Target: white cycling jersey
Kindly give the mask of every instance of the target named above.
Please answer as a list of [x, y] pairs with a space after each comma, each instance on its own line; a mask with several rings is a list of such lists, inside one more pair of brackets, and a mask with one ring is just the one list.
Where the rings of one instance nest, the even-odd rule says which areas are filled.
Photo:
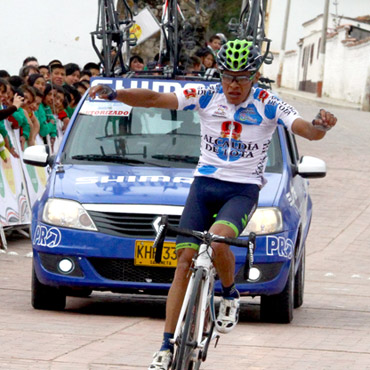
[[265, 90], [258, 88], [252, 88], [250, 95], [244, 102], [238, 105], [230, 104], [223, 93], [221, 84], [209, 90], [203, 87], [191, 88], [176, 92], [179, 110], [195, 110], [199, 112], [201, 127], [201, 155], [194, 175], [210, 177], [232, 182], [257, 184], [261, 187], [267, 182], [263, 176], [267, 161], [267, 152], [272, 136], [277, 124], [283, 125], [291, 131], [292, 122], [299, 117], [298, 112], [291, 106]]

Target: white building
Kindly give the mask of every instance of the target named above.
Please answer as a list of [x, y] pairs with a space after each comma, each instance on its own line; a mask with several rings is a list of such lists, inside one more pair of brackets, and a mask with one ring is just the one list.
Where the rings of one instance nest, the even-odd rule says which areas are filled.
[[[323, 86], [323, 95], [363, 105], [363, 110], [370, 110], [370, 99], [369, 95], [370, 83], [370, 16], [359, 17], [355, 18], [343, 17], [339, 18], [332, 14], [329, 16]], [[316, 93], [316, 86], [319, 79], [319, 55], [323, 17], [322, 14], [302, 24], [305, 30], [303, 36], [298, 42], [298, 50], [285, 52], [284, 65], [282, 79], [282, 86]], [[272, 65], [264, 67], [264, 74], [275, 80], [278, 70], [278, 53], [274, 53], [275, 61]]]

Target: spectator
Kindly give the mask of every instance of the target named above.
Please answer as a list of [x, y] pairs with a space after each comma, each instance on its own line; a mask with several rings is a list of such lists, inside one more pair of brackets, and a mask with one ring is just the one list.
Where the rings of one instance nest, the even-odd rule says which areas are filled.
[[28, 81], [28, 85], [32, 87], [37, 88], [42, 93], [45, 91], [46, 83], [44, 76], [41, 74], [33, 74], [29, 76]]
[[138, 55], [132, 55], [129, 61], [129, 70], [135, 72], [144, 70], [144, 60]]
[[[1, 106], [0, 115], [0, 120], [3, 120], [18, 110], [21, 106], [23, 102], [24, 98], [18, 94], [12, 95], [12, 99], [9, 105], [9, 100], [8, 89], [10, 89], [11, 88], [9, 83], [4, 79], [0, 78], [0, 102]], [[8, 107], [4, 109], [4, 106]]]
[[50, 78], [51, 84], [59, 86], [62, 86], [65, 82], [65, 75], [66, 75], [64, 66], [60, 64], [52, 64], [50, 67]]
[[16, 88], [18, 88], [25, 83], [24, 79], [21, 77], [17, 75], [12, 75], [14, 76], [9, 77], [8, 82], [9, 80], [10, 85]]
[[[23, 97], [17, 94], [13, 96], [13, 94], [9, 104], [9, 99], [8, 90], [11, 90], [10, 84], [5, 80], [0, 78], [0, 101], [1, 105], [0, 116], [0, 133], [3, 137], [5, 146], [14, 157], [18, 158], [19, 156], [15, 150], [4, 124], [3, 120], [6, 119], [18, 110], [21, 106], [23, 102]], [[7, 107], [3, 109], [3, 105], [6, 105]]]
[[88, 88], [84, 83], [83, 81], [80, 81], [78, 82], [73, 85], [78, 91], [81, 97], [84, 95]]
[[68, 105], [68, 101], [66, 99], [66, 95], [65, 91], [62, 87], [57, 85], [56, 87], [55, 85], [55, 92], [53, 100], [53, 104], [51, 107], [53, 113], [62, 123], [62, 127], [59, 128], [64, 132], [69, 122], [69, 118], [67, 113], [65, 109]]
[[72, 85], [80, 80], [80, 68], [77, 64], [73, 63], [69, 63], [64, 66], [66, 75], [65, 80], [66, 84], [71, 85]]
[[63, 65], [63, 64], [60, 60], [56, 59], [53, 60], [48, 63], [49, 70], [51, 66], [55, 64]]
[[40, 67], [39, 65], [39, 70], [42, 75], [43, 75], [46, 82], [48, 82], [50, 79], [49, 67], [45, 65], [41, 65]]
[[28, 66], [40, 67], [39, 66], [39, 64], [37, 58], [33, 56], [30, 56], [28, 57], [24, 60], [22, 65], [23, 67]]
[[83, 70], [89, 70], [91, 73], [93, 78], [100, 75], [100, 68], [98, 64], [97, 63], [89, 62], [83, 68]]
[[81, 98], [81, 94], [79, 92], [74, 86], [68, 85], [64, 85], [63, 87], [66, 93], [66, 96], [69, 101], [69, 103], [66, 109], [65, 109], [69, 118], [71, 118], [74, 111], [78, 103]]
[[0, 78], [7, 79], [11, 76], [10, 75], [6, 70], [0, 70]]
[[92, 78], [92, 74], [90, 70], [86, 69], [85, 69], [81, 71], [80, 80], [81, 81], [88, 81], [89, 83], [91, 76]]
[[198, 73], [196, 73], [201, 71], [202, 64], [201, 60], [198, 56], [194, 55], [194, 56], [189, 57], [183, 61], [184, 65], [184, 72], [186, 76], [194, 76], [198, 75]]
[[199, 50], [196, 55], [200, 57], [202, 64], [205, 69], [212, 68], [214, 68], [215, 64], [215, 58], [213, 53], [208, 48], [204, 48], [204, 49]]
[[32, 146], [36, 144], [36, 137], [40, 130], [40, 124], [37, 118], [34, 113], [35, 107], [36, 92], [33, 88], [27, 85], [22, 85], [19, 89], [23, 92], [24, 98], [24, 102], [22, 107], [26, 118], [30, 127], [30, 130], [28, 140], [28, 146]]
[[90, 81], [86, 80], [80, 80], [81, 83], [88, 89], [90, 86]]
[[[28, 141], [30, 134], [30, 127], [29, 120], [27, 120], [25, 111], [24, 111], [23, 107], [20, 107], [17, 111], [12, 114], [8, 119], [12, 124], [12, 128], [17, 129], [19, 128], [20, 132], [20, 140], [21, 150], [24, 151], [26, 142]], [[23, 93], [20, 88], [16, 89], [11, 89], [11, 91], [9, 95], [8, 94], [8, 99], [13, 99], [11, 98], [15, 96], [15, 94], [21, 95], [23, 98]]]
[[46, 115], [46, 119], [48, 126], [50, 138], [52, 149], [54, 148], [54, 144], [57, 136], [57, 121], [53, 113], [52, 108], [55, 104], [54, 98], [56, 95], [56, 85], [54, 85], [48, 84], [45, 89], [42, 103], [42, 107], [43, 107]]
[[222, 45], [222, 41], [220, 36], [216, 34], [215, 34], [210, 37], [208, 43], [207, 41], [207, 46], [211, 51], [214, 56], [216, 56], [217, 53], [220, 49]]
[[39, 68], [31, 65], [29, 66], [22, 67], [19, 73], [19, 76], [25, 81], [23, 82], [27, 82], [29, 75], [37, 73], [40, 73]]
[[47, 140], [46, 138], [49, 133], [49, 125], [47, 121], [46, 115], [44, 107], [42, 103], [43, 98], [43, 94], [39, 89], [35, 88], [34, 88], [36, 95], [35, 101], [34, 104], [34, 113], [36, 116], [39, 122], [40, 126], [40, 131], [39, 133], [45, 144], [47, 144]]

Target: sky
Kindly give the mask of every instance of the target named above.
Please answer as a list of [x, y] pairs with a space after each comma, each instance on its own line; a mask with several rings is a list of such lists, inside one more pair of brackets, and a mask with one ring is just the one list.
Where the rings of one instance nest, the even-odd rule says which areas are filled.
[[[303, 35], [303, 30], [302, 23], [314, 18], [324, 12], [325, 0], [291, 0], [290, 13], [288, 28], [287, 41], [285, 50], [293, 50], [297, 49], [297, 42]], [[268, 37], [272, 39], [272, 45], [271, 50], [276, 51], [280, 50], [287, 0], [271, 0], [271, 14], [268, 35]], [[370, 15], [370, 0], [330, 0], [329, 12], [335, 14], [336, 10], [334, 3], [337, 2], [338, 15], [343, 15], [349, 17], [354, 17], [366, 15]]]

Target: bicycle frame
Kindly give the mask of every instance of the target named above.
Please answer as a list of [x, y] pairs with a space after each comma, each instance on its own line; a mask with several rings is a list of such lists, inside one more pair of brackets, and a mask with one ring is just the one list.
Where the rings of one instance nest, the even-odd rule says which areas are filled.
[[[206, 359], [209, 344], [211, 340], [219, 337], [217, 333], [213, 334], [216, 318], [214, 306], [214, 281], [216, 271], [212, 259], [212, 249], [211, 244], [214, 242], [222, 242], [231, 245], [247, 248], [245, 267], [244, 275], [247, 275], [253, 264], [253, 255], [255, 247], [255, 241], [256, 235], [251, 233], [248, 240], [244, 240], [219, 236], [211, 233], [177, 228], [168, 225], [168, 216], [162, 216], [153, 246], [156, 249], [155, 254], [155, 261], [160, 263], [163, 249], [163, 244], [167, 231], [172, 231], [180, 235], [196, 237], [202, 241], [198, 252], [193, 259], [192, 273], [185, 294], [172, 341], [173, 345], [177, 345], [172, 369], [181, 370], [185, 364], [186, 367], [189, 361], [196, 363], [194, 369], [199, 369], [200, 363]], [[211, 325], [204, 333], [207, 309], [210, 309], [210, 319]], [[194, 333], [190, 331], [194, 329]]]
[[[212, 321], [215, 321], [215, 314], [213, 298], [213, 288], [211, 293], [209, 288], [213, 281], [215, 274], [215, 269], [212, 262], [212, 248], [206, 244], [201, 244], [198, 255], [194, 260], [194, 271], [190, 279], [181, 309], [174, 335], [173, 343], [174, 343], [181, 333], [182, 323], [185, 317], [188, 305], [193, 289], [195, 271], [202, 267], [206, 272], [205, 280], [201, 294], [201, 305], [198, 332], [196, 337], [197, 349], [204, 349], [207, 339], [203, 340], [202, 336], [202, 332], [204, 325], [208, 299], [210, 300], [211, 308], [211, 317]], [[208, 297], [210, 293], [211, 297]]]
[[[119, 62], [121, 70], [125, 72], [125, 67], [122, 55], [122, 48], [124, 43], [126, 43], [126, 59], [130, 58], [129, 57], [130, 46], [135, 46], [137, 41], [130, 32], [130, 29], [134, 23], [133, 15], [128, 5], [126, 0], [122, 0], [126, 15], [124, 20], [120, 21], [113, 0], [99, 0], [98, 5], [98, 13], [96, 29], [95, 31], [90, 33], [91, 35], [92, 45], [100, 61], [104, 68], [104, 76], [109, 77], [116, 75], [114, 69], [117, 62]], [[111, 51], [114, 42], [116, 44], [117, 52], [114, 58], [111, 57]], [[99, 50], [96, 44], [96, 39], [102, 40], [102, 51]]]

